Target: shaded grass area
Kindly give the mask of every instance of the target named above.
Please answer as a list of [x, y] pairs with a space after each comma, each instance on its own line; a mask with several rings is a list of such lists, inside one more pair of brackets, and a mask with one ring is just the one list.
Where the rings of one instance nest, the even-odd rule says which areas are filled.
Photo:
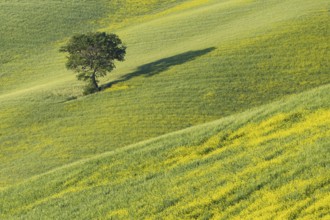
[[[135, 61], [127, 61], [129, 67], [114, 73], [114, 79], [109, 81], [121, 80], [101, 93], [77, 99], [72, 98], [79, 90], [79, 85], [66, 81], [59, 86], [50, 84], [38, 89], [2, 98], [0, 108], [1, 116], [0, 132], [1, 154], [0, 174], [2, 186], [7, 186], [66, 163], [118, 148], [167, 133], [230, 115], [274, 100], [293, 93], [298, 93], [328, 83], [329, 57], [328, 31], [330, 23], [328, 13], [321, 8], [316, 11], [312, 11], [306, 15], [273, 25], [269, 30], [250, 37], [234, 38], [222, 45], [219, 37], [217, 45], [209, 45], [201, 49], [196, 49], [202, 45], [197, 41], [189, 41], [189, 43], [197, 42], [197, 46], [188, 49], [170, 56], [165, 56], [169, 52], [163, 48], [165, 53], [144, 49]], [[58, 56], [54, 61], [48, 60], [49, 66], [38, 67], [41, 72], [54, 69], [52, 73], [57, 74], [60, 69], [64, 69], [64, 59]], [[133, 55], [141, 48], [142, 40], [139, 44], [129, 41]], [[195, 27], [187, 25], [180, 29], [183, 33], [192, 32]], [[258, 6], [247, 4], [249, 8], [260, 9]], [[230, 18], [235, 20], [236, 7]], [[202, 24], [207, 23], [208, 19], [204, 18]], [[255, 13], [252, 9], [245, 13]], [[243, 6], [239, 4], [239, 13]], [[160, 46], [162, 41], [156, 38]], [[156, 54], [158, 58], [149, 58]], [[169, 30], [165, 28], [161, 33]], [[209, 39], [214, 43], [216, 39]]]
[[168, 70], [172, 67], [186, 63], [192, 61], [197, 58], [211, 52], [212, 51], [216, 49], [217, 48], [212, 47], [211, 48], [207, 48], [202, 50], [192, 51], [190, 51], [170, 57], [169, 57], [140, 66], [136, 71], [132, 72], [120, 77], [120, 79], [114, 81], [109, 83], [102, 86], [104, 89], [110, 87], [114, 84], [127, 81], [135, 77], [143, 76], [146, 77], [150, 77], [161, 73]]
[[170, 134], [151, 140], [103, 154], [90, 159], [72, 164], [33, 178], [21, 184], [6, 188], [0, 191], [0, 217], [15, 219], [56, 218], [61, 219], [98, 218], [102, 219], [117, 218], [121, 219], [134, 218], [157, 218], [222, 219], [235, 218], [254, 219], [258, 218], [269, 219], [273, 218], [292, 219], [326, 219], [329, 214], [329, 177], [330, 107], [328, 97], [330, 87], [327, 85], [280, 101], [235, 115], [207, 124]]

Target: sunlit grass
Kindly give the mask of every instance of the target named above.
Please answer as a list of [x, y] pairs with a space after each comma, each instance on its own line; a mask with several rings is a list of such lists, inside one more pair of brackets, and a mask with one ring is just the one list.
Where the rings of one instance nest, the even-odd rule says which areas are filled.
[[180, 219], [185, 218], [206, 219], [266, 219], [277, 218], [288, 219], [292, 218], [307, 219], [312, 218], [323, 219], [328, 215], [329, 170], [327, 169], [329, 149], [330, 133], [329, 120], [330, 108], [328, 101], [329, 86], [324, 86], [317, 89], [277, 102], [207, 124], [164, 136], [112, 152], [105, 153], [90, 159], [69, 165], [0, 191], [1, 200], [0, 205], [2, 218], [37, 218], [45, 216], [60, 218], [97, 218], [106, 219], [110, 217], [125, 218], [155, 218]]
[[113, 31], [125, 27], [153, 20], [175, 12], [181, 12], [186, 9], [192, 8], [206, 3], [210, 0], [194, 0], [190, 1], [186, 0], [173, 1], [173, 0], [168, 1], [160, 0], [148, 0], [150, 1], [142, 0], [116, 0], [111, 3], [112, 8], [111, 12], [108, 17], [99, 22], [105, 26], [104, 30], [109, 30]]

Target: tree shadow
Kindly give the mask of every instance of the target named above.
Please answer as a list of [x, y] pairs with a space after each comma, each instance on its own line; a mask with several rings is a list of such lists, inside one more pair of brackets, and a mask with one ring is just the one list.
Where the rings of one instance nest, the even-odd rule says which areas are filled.
[[202, 50], [190, 51], [163, 59], [143, 65], [137, 68], [137, 70], [131, 73], [127, 74], [123, 76], [117, 80], [110, 82], [101, 86], [102, 90], [111, 87], [112, 85], [117, 83], [126, 81], [139, 76], [150, 77], [165, 71], [169, 69], [172, 66], [178, 65], [191, 61], [216, 49], [215, 47], [211, 47]]

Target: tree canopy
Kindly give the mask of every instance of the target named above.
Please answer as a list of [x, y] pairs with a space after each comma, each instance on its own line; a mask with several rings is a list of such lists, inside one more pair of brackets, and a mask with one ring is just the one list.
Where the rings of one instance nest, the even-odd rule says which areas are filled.
[[99, 91], [98, 78], [106, 75], [107, 73], [112, 71], [115, 67], [114, 60], [123, 61], [126, 53], [126, 46], [122, 42], [119, 37], [115, 34], [102, 32], [94, 32], [96, 33], [91, 33], [76, 35], [71, 38], [67, 44], [61, 47], [60, 52], [65, 52], [69, 53], [67, 62], [66, 63], [66, 67], [71, 70], [77, 73], [77, 78], [80, 80], [88, 81], [91, 92]]

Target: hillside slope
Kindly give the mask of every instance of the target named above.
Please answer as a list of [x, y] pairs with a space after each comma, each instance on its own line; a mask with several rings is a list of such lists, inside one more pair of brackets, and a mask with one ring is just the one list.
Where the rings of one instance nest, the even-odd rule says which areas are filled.
[[329, 199], [330, 185], [329, 157], [330, 149], [330, 107], [329, 98], [330, 86], [328, 85], [286, 99], [213, 122], [170, 134], [148, 141], [99, 155], [87, 160], [80, 161], [33, 178], [21, 184], [0, 190], [0, 219], [23, 219], [143, 219], [147, 218], [158, 219], [268, 219], [328, 219], [330, 215]]
[[[263, 219], [330, 219], [330, 173], [329, 169], [330, 159], [330, 80], [329, 76], [330, 38], [330, 2], [326, 0], [311, 1], [307, 0], [151, 0], [74, 0], [70, 1], [34, 0], [0, 0], [0, 219]], [[88, 96], [81, 96], [82, 84], [75, 79], [74, 74], [65, 69], [65, 56], [57, 51], [73, 34], [97, 30], [117, 33], [128, 47], [126, 61], [117, 65], [117, 69], [100, 81], [104, 91]]]
[[[185, 1], [183, 0], [173, 2], [161, 0], [155, 0], [151, 2], [146, 1], [126, 0], [117, 1], [99, 0], [90, 1], [82, 0], [75, 0], [69, 1], [59, 0], [55, 1], [33, 0], [26, 1], [12, 0], [12, 1], [0, 0], [0, 18], [1, 22], [0, 31], [1, 35], [0, 48], [0, 72], [1, 80], [0, 95], [36, 87], [39, 89], [38, 85], [47, 83], [49, 88], [54, 82], [58, 81], [57, 84], [61, 84], [66, 81], [74, 79], [63, 69], [63, 59], [58, 52], [59, 45], [65, 41], [74, 34], [97, 30], [105, 25], [120, 23], [129, 18], [134, 19], [141, 16], [153, 14], [156, 9], [162, 11], [172, 7], [177, 4]], [[102, 21], [110, 15], [111, 20]], [[134, 6], [134, 11], [129, 9]]]
[[[67, 6], [53, 1], [35, 1], [30, 2], [24, 13], [40, 14], [38, 22], [26, 20], [31, 28], [15, 30], [17, 47], [27, 52], [25, 57], [20, 57], [4, 44], [3, 57], [14, 55], [15, 59], [6, 61], [1, 67], [0, 126], [0, 186], [4, 187], [10, 185], [68, 163], [171, 132], [231, 115], [275, 100], [294, 93], [298, 93], [329, 83], [329, 2], [324, 0], [316, 1], [295, 0], [279, 1], [192, 1], [179, 2], [155, 1], [136, 15], [129, 9], [126, 13], [112, 14], [109, 19], [107, 9], [98, 10], [108, 2], [100, 1], [96, 4], [74, 1]], [[128, 46], [127, 61], [119, 65], [117, 70], [104, 79], [103, 84], [111, 82], [113, 86], [98, 94], [81, 98], [81, 84], [74, 79], [74, 75], [64, 69], [65, 57], [57, 52], [59, 47], [72, 33], [93, 30], [101, 27], [105, 30], [116, 31]], [[37, 34], [25, 39], [23, 33], [28, 33], [35, 23], [42, 21], [50, 9], [61, 18], [55, 16], [48, 31], [42, 33], [40, 39]], [[0, 13], [10, 21], [19, 23], [22, 19], [15, 20], [8, 12], [16, 12], [22, 7], [21, 3], [2, 1], [2, 5], [8, 5], [6, 12]], [[77, 10], [75, 15], [70, 10], [62, 11], [64, 6]], [[117, 4], [130, 5], [128, 1], [112, 1]], [[57, 27], [63, 30], [53, 37], [52, 31], [56, 31]], [[78, 19], [68, 23], [72, 15]], [[92, 14], [85, 13], [88, 8], [92, 8]], [[9, 24], [2, 26], [8, 29], [13, 26]], [[116, 15], [116, 24], [108, 22], [113, 20]], [[47, 23], [34, 28], [43, 28]], [[116, 8], [109, 4], [108, 8]]]

